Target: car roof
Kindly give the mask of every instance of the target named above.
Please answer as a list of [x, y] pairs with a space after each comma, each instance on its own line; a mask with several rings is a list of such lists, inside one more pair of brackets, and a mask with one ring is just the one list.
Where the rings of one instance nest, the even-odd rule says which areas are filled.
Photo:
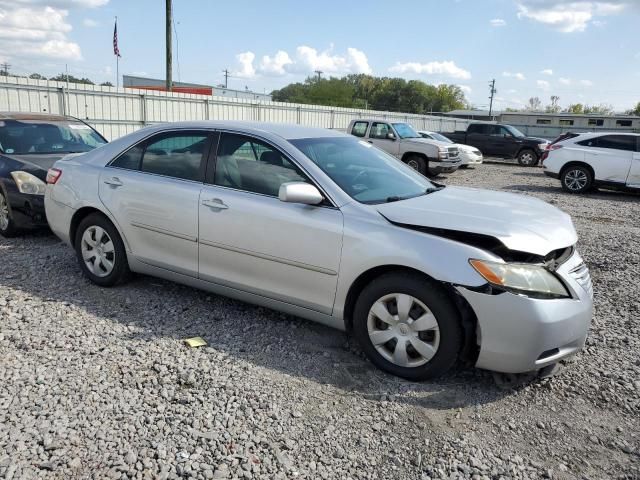
[[576, 137], [567, 138], [566, 141], [573, 140], [581, 140], [589, 138], [593, 138], [606, 135], [636, 136], [635, 137], [640, 136], [640, 133], [627, 132], [605, 131], [599, 132], [566, 132], [569, 133], [575, 133]]
[[158, 130], [169, 130], [173, 128], [214, 129], [235, 129], [248, 132], [257, 133], [267, 133], [279, 136], [287, 140], [307, 138], [342, 137], [352, 137], [341, 131], [323, 128], [311, 127], [294, 124], [244, 121], [189, 121], [187, 122], [178, 122], [157, 124]]
[[71, 121], [78, 122], [79, 120], [75, 118], [63, 115], [47, 113], [17, 112], [0, 112], [0, 120], [27, 120], [50, 121]]

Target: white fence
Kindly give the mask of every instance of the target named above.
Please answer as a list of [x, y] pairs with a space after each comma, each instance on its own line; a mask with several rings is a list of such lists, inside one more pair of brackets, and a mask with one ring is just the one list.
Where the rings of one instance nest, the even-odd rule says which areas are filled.
[[300, 124], [324, 128], [345, 129], [350, 121], [357, 118], [377, 118], [410, 123], [419, 129], [441, 131], [465, 130], [469, 121], [453, 118], [345, 108], [219, 97], [107, 87], [59, 82], [15, 77], [0, 76], [0, 111], [39, 112], [70, 115], [82, 119], [93, 126], [110, 140], [131, 132], [146, 125], [163, 122], [195, 120], [242, 120]]

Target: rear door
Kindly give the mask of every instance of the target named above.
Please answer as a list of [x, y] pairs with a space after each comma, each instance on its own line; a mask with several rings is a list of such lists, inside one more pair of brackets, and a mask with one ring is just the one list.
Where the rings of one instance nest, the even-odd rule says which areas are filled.
[[470, 124], [467, 130], [466, 140], [466, 144], [473, 146], [479, 149], [482, 153], [487, 154], [491, 154], [488, 147], [488, 142], [490, 134], [490, 128], [493, 125], [487, 124]]
[[[383, 122], [372, 122], [369, 134], [369, 143], [373, 144], [377, 147], [396, 157], [399, 157], [400, 149], [400, 140], [399, 138], [389, 123]], [[387, 138], [389, 133], [391, 133], [396, 137], [393, 139]]]
[[630, 173], [637, 148], [637, 139], [631, 135], [621, 135], [611, 134], [591, 138], [581, 141], [575, 143], [585, 147], [585, 161], [594, 168], [595, 180], [624, 184], [631, 178]]
[[100, 199], [115, 219], [125, 236], [132, 255], [145, 263], [195, 277], [198, 270], [198, 208], [200, 193], [204, 183], [205, 163], [213, 137], [212, 132], [197, 130], [178, 130], [158, 134], [126, 151], [107, 166], [101, 175], [99, 186]]
[[636, 140], [636, 150], [633, 154], [633, 157], [627, 183], [628, 186], [636, 188], [640, 188], [640, 136], [635, 136]]

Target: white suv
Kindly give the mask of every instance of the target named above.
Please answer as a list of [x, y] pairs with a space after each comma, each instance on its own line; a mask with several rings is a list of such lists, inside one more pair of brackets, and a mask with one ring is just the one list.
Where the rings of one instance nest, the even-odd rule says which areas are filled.
[[601, 133], [567, 134], [552, 143], [543, 154], [543, 163], [544, 173], [553, 178], [560, 179], [563, 189], [570, 193], [584, 193], [595, 187], [606, 187], [627, 190], [640, 190], [640, 134], [605, 132]]

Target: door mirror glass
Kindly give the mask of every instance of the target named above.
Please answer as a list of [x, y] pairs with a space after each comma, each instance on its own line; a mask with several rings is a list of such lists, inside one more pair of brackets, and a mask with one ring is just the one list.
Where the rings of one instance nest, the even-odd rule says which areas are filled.
[[301, 182], [291, 182], [287, 183], [283, 183], [280, 187], [278, 196], [281, 201], [289, 203], [299, 203], [309, 205], [318, 205], [323, 201], [323, 197], [319, 190], [313, 185]]
[[387, 139], [391, 140], [395, 140], [396, 138], [395, 134], [392, 132], [388, 132], [386, 136]]

